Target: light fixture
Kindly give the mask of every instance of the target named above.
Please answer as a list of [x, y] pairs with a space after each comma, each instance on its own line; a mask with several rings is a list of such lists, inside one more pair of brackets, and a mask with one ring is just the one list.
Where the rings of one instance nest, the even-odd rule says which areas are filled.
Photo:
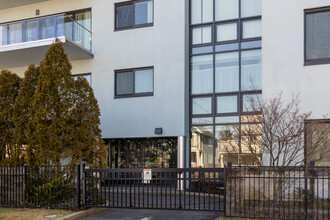
[[163, 133], [163, 129], [161, 128], [155, 128], [155, 134], [158, 134], [159, 135]]

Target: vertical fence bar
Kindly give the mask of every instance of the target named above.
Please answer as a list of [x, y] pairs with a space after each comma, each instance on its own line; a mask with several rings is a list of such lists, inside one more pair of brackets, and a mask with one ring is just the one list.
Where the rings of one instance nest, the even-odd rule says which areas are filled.
[[27, 166], [28, 165], [24, 164], [23, 171], [23, 179], [24, 177], [23, 182], [23, 200], [24, 204], [23, 205], [25, 209], [27, 202], [28, 184], [28, 175], [27, 171], [28, 172]]
[[79, 164], [77, 164], [77, 210], [80, 210], [81, 206], [80, 207], [81, 201], [81, 182], [80, 184], [81, 178], [81, 165]]
[[[227, 189], [226, 191], [227, 185], [227, 167], [225, 164], [224, 169], [224, 214], [225, 218], [227, 216], [226, 212], [227, 208], [226, 210], [227, 205], [226, 207], [227, 197]], [[219, 202], [219, 208], [221, 207]]]
[[83, 206], [86, 206], [86, 174], [85, 169], [86, 165], [85, 161], [82, 165], [82, 173], [83, 177], [82, 175], [83, 181], [83, 191], [82, 189], [83, 197]]

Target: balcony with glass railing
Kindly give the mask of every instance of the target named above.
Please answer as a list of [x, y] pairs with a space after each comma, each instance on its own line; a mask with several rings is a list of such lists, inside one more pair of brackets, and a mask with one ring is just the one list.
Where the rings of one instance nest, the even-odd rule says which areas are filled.
[[16, 7], [22, 6], [30, 4], [40, 3], [41, 2], [50, 1], [48, 0], [0, 0], [0, 10], [5, 9]]
[[[89, 30], [90, 26], [90, 18], [86, 23], [86, 19], [77, 21], [73, 19], [73, 16], [69, 14], [61, 14], [59, 15], [52, 16], [9, 23], [0, 24], [0, 69], [24, 66], [34, 63], [38, 64], [38, 63], [43, 57], [49, 45], [57, 38], [62, 42], [65, 50], [70, 60], [88, 59], [94, 57], [91, 51], [92, 39], [92, 32]], [[83, 26], [88, 23], [87, 27]]]

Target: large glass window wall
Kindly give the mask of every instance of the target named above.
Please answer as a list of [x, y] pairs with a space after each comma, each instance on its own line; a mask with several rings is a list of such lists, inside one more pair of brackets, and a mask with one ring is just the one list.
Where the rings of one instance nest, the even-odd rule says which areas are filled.
[[[191, 167], [222, 167], [229, 161], [236, 165], [257, 165], [261, 158], [260, 154], [261, 132], [258, 122], [247, 120], [259, 111], [251, 111], [249, 101], [252, 97], [260, 101], [262, 92], [261, 55], [261, 42], [262, 38], [261, 19], [261, 0], [191, 0], [190, 27], [190, 62], [190, 103], [191, 112], [190, 119], [191, 138], [190, 142], [191, 150]], [[248, 131], [256, 131], [248, 134], [242, 134]]]

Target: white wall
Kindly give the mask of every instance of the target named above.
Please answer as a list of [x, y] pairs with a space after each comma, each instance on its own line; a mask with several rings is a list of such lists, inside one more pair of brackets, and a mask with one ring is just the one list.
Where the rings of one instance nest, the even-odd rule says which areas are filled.
[[[73, 73], [92, 73], [92, 85], [101, 110], [101, 128], [103, 132], [103, 138], [148, 137], [153, 137], [155, 127], [163, 127], [163, 136], [185, 136], [185, 98], [185, 74], [186, 68], [185, 55], [187, 48], [185, 38], [185, 0], [154, 0], [154, 25], [150, 27], [120, 31], [114, 31], [114, 2], [123, 2], [119, 0], [53, 0], [48, 2], [19, 7], [0, 11], [0, 23], [10, 21], [34, 17], [35, 9], [40, 9], [41, 16], [84, 8], [92, 7], [93, 33], [93, 49], [94, 59], [73, 62]], [[114, 99], [114, 70], [128, 68], [143, 67], [154, 66], [154, 96], [144, 97]], [[26, 68], [13, 68], [12, 70], [22, 75]]]
[[304, 9], [323, 7], [330, 6], [330, 0], [263, 0], [262, 4], [262, 21], [263, 35], [262, 33], [263, 49], [262, 55], [263, 63], [263, 98], [268, 98], [275, 97], [279, 91], [283, 91], [285, 97], [289, 99], [291, 97], [291, 93], [300, 94], [301, 102], [301, 108], [302, 112], [313, 111], [312, 118], [321, 118], [325, 114], [330, 113], [330, 88], [329, 84], [330, 80], [330, 64], [308, 66], [304, 66]]

